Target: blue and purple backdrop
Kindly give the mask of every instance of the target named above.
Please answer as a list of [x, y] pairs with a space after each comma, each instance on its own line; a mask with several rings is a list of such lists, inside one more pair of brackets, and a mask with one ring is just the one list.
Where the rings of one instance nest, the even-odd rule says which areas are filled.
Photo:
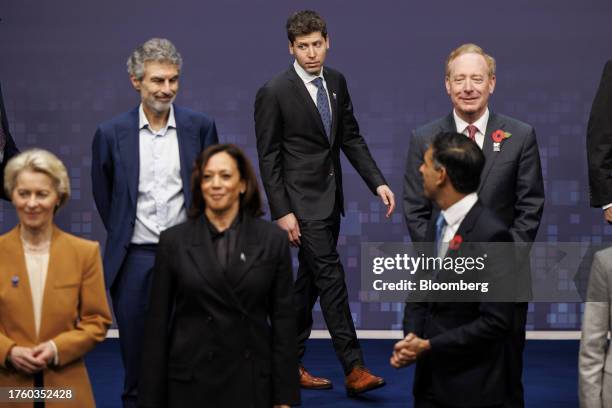
[[[604, 242], [612, 240], [612, 226], [604, 225], [600, 210], [589, 209], [585, 146], [585, 134], [588, 115], [604, 63], [612, 57], [612, 2], [589, 0], [575, 2], [517, 0], [512, 2], [471, 1], [467, 2], [363, 1], [339, 2], [235, 1], [214, 2], [109, 1], [96, 3], [71, 1], [0, 0], [0, 78], [12, 133], [21, 148], [39, 146], [56, 152], [69, 166], [74, 198], [58, 216], [58, 225], [73, 233], [104, 242], [105, 233], [92, 200], [90, 177], [91, 141], [98, 123], [138, 105], [138, 96], [128, 81], [125, 62], [132, 49], [151, 37], [166, 37], [175, 43], [185, 60], [177, 103], [214, 116], [222, 141], [240, 144], [256, 161], [253, 109], [255, 90], [276, 73], [287, 68], [292, 61], [288, 53], [284, 25], [289, 13], [304, 8], [316, 9], [327, 19], [331, 44], [327, 63], [346, 74], [361, 130], [397, 197], [401, 197], [403, 174], [410, 130], [451, 110], [443, 84], [444, 60], [451, 49], [464, 42], [476, 42], [498, 60], [497, 89], [491, 100], [491, 108], [530, 123], [536, 128], [543, 166], [547, 199], [539, 241]], [[384, 219], [380, 202], [370, 194], [351, 166], [344, 162], [347, 214], [343, 222], [339, 248], [346, 272], [354, 318], [359, 329], [399, 329], [401, 320], [401, 304], [359, 302], [359, 257], [361, 241], [408, 241], [400, 206], [390, 221]], [[538, 303], [530, 305], [528, 329], [578, 329], [582, 305], [572, 303]], [[5, 232], [17, 222], [9, 203], [0, 203], [0, 232]], [[317, 327], [325, 327], [318, 310]]]

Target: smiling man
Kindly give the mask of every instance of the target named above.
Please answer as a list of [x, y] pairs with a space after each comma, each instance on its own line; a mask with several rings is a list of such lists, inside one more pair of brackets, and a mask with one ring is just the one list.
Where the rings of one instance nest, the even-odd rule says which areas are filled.
[[218, 141], [215, 124], [209, 116], [173, 105], [178, 91], [182, 59], [173, 44], [165, 39], [153, 38], [137, 48], [128, 59], [127, 66], [132, 86], [140, 94], [141, 104], [134, 109], [100, 125], [94, 137], [92, 151], [92, 187], [96, 206], [107, 231], [104, 259], [105, 282], [110, 291], [119, 332], [122, 357], [125, 370], [124, 388], [122, 397], [123, 407], [136, 407], [143, 330], [153, 266], [160, 232], [187, 219], [186, 210], [191, 203], [190, 180], [193, 163], [199, 152]]
[[[343, 367], [346, 377], [345, 385], [350, 396], [384, 386], [384, 380], [372, 374], [366, 369], [350, 311], [343, 269], [336, 247], [344, 208], [340, 154], [341, 149], [373, 193], [378, 195], [387, 209], [386, 217], [390, 216], [395, 206], [394, 197], [359, 131], [345, 79], [341, 73], [324, 65], [330, 43], [325, 22], [315, 11], [299, 11], [288, 18], [287, 27], [289, 53], [295, 58], [292, 66], [266, 83], [257, 93], [255, 104], [255, 125], [260, 171], [269, 202], [272, 217], [281, 228], [287, 231], [291, 244], [298, 247], [299, 269], [294, 289], [297, 312], [298, 350], [301, 359], [312, 328], [312, 310], [318, 298], [337, 355]], [[329, 380], [312, 376], [300, 365], [300, 383], [303, 388], [326, 389], [333, 387]]]
[[[542, 215], [544, 203], [543, 179], [537, 142], [533, 127], [510, 117], [489, 111], [488, 104], [496, 85], [495, 60], [475, 44], [464, 44], [452, 51], [446, 61], [445, 87], [453, 106], [453, 111], [446, 116], [429, 123], [413, 131], [411, 136], [404, 181], [404, 215], [411, 238], [415, 242], [424, 241], [428, 223], [437, 218], [441, 209], [423, 193], [422, 176], [419, 171], [427, 147], [435, 135], [446, 132], [457, 132], [475, 141], [482, 150], [485, 158], [485, 164], [477, 191], [479, 199], [501, 219], [512, 235], [514, 242], [529, 243], [535, 239]], [[527, 302], [516, 303], [512, 332], [507, 341], [508, 373], [509, 388], [504, 407], [523, 407], [522, 366], [522, 355], [524, 347]], [[520, 288], [528, 294], [529, 288]]]

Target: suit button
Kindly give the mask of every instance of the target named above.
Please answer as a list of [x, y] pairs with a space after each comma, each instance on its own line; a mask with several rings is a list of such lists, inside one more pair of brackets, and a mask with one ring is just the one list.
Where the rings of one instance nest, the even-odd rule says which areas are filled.
[[207, 321], [208, 323], [212, 322], [213, 319], [212, 316], [208, 316], [207, 319]]
[[329, 174], [330, 178], [332, 176], [334, 176], [334, 172], [332, 171], [330, 171]]
[[244, 357], [245, 359], [249, 359], [250, 357], [250, 349], [249, 351], [248, 349], [244, 351]]
[[211, 351], [208, 352], [208, 356], [207, 356], [209, 361], [213, 359], [214, 355], [215, 354]]

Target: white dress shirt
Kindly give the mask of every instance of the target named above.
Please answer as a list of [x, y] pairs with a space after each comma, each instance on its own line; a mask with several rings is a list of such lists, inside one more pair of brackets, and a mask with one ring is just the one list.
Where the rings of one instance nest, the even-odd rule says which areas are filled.
[[306, 71], [295, 61], [293, 65], [296, 72], [301, 79], [304, 83], [314, 103], [318, 108], [317, 101], [317, 95], [318, 89], [316, 85], [311, 82], [317, 78], [321, 78], [324, 88], [325, 88], [328, 100], [328, 105], [330, 109], [330, 116], [331, 114], [331, 102], [328, 88], [324, 77], [323, 76], [323, 67], [319, 75], [315, 75], [311, 74]]
[[443, 229], [441, 235], [442, 237], [439, 244], [440, 246], [438, 253], [440, 258], [444, 258], [448, 247], [448, 243], [453, 239], [465, 217], [478, 200], [477, 193], [474, 192], [469, 194], [446, 209], [440, 212], [446, 221], [446, 225]]
[[174, 111], [171, 104], [167, 126], [155, 132], [151, 129], [141, 104], [139, 108], [139, 152], [140, 162], [136, 217], [133, 235], [131, 242], [135, 244], [158, 244], [160, 233], [170, 227], [186, 220], [186, 215], [183, 191], [183, 185], [180, 172], [180, 156]]
[[475, 136], [475, 140], [478, 145], [482, 150], [483, 147], [484, 139], [486, 131], [489, 118], [489, 112], [488, 107], [482, 116], [477, 120], [473, 123], [468, 123], [459, 117], [455, 110], [453, 110], [453, 114], [456, 126], [457, 133], [460, 133], [469, 136], [469, 133], [467, 129], [468, 125], [474, 125], [478, 129]]
[[[48, 245], [38, 248], [32, 248], [22, 239], [22, 243], [25, 257], [25, 261], [31, 293], [36, 335], [38, 337], [40, 332], [43, 302], [47, 276], [50, 250], [50, 246]], [[57, 347], [53, 340], [49, 340], [54, 352], [53, 364], [59, 365], [59, 357]]]

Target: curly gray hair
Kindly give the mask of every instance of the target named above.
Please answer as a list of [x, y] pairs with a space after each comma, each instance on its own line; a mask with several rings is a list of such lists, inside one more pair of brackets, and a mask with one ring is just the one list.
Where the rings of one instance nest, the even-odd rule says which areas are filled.
[[127, 61], [127, 70], [130, 76], [134, 76], [137, 80], [141, 80], [144, 76], [144, 65], [146, 61], [150, 61], [167, 62], [177, 66], [180, 73], [182, 65], [182, 57], [175, 47], [169, 40], [161, 38], [152, 38], [134, 50]]

